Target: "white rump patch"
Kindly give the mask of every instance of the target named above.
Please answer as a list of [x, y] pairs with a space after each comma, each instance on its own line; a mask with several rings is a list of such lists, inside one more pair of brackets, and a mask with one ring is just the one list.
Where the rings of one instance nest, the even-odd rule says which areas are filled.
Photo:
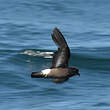
[[41, 71], [43, 75], [48, 75], [50, 73], [51, 69], [46, 69]]

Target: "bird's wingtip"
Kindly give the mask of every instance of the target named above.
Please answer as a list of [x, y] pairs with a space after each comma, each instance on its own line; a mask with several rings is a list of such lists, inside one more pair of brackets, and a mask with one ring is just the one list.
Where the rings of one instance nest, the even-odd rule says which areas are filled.
[[56, 27], [53, 29], [53, 32], [58, 31], [60, 30]]

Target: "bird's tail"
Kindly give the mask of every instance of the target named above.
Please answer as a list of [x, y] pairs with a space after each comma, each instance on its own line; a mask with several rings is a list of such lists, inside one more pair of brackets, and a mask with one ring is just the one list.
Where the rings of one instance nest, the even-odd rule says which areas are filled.
[[68, 47], [67, 43], [64, 37], [61, 32], [60, 32], [58, 28], [55, 28], [53, 31], [52, 38], [58, 47], [60, 48], [64, 47], [62, 48], [67, 47]]
[[42, 72], [32, 72], [31, 77], [34, 78], [43, 78], [44, 76], [44, 75], [40, 73]]

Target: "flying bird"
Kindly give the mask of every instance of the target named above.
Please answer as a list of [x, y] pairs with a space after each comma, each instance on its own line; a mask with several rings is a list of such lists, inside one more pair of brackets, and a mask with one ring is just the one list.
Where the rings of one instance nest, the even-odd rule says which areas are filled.
[[70, 50], [66, 41], [64, 37], [61, 32], [60, 32], [58, 28], [55, 28], [53, 31], [52, 35], [51, 35], [53, 40], [58, 47], [58, 50], [55, 52], [54, 53], [52, 61], [52, 65], [49, 69], [45, 69], [39, 72], [32, 72], [31, 77], [34, 78], [52, 78], [53, 80], [53, 82], [57, 83], [61, 83], [66, 81], [71, 77], [77, 75], [79, 75], [80, 77], [79, 70], [75, 67], [69, 67], [68, 64], [70, 56]]

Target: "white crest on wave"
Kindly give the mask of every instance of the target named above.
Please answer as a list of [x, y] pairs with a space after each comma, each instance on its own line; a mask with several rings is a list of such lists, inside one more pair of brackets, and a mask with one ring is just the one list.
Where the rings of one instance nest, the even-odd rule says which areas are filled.
[[45, 58], [52, 58], [52, 56], [53, 52], [43, 52], [39, 51], [27, 50], [23, 51], [25, 52], [21, 52], [21, 54], [25, 54], [31, 56], [41, 56]]

